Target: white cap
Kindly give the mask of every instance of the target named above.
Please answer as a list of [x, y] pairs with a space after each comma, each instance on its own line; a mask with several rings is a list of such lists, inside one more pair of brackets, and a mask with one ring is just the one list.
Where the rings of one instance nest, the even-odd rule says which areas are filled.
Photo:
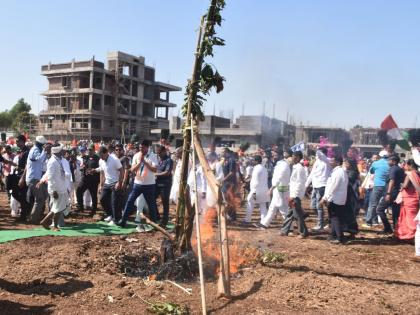
[[43, 136], [37, 136], [35, 140], [37, 140], [35, 141], [42, 144], [46, 144], [47, 143], [47, 139]]
[[56, 154], [60, 153], [63, 149], [63, 145], [60, 144], [59, 146], [52, 146], [51, 149], [51, 153]]
[[379, 156], [382, 158], [390, 156], [389, 155], [388, 151], [384, 150], [383, 150], [379, 152]]

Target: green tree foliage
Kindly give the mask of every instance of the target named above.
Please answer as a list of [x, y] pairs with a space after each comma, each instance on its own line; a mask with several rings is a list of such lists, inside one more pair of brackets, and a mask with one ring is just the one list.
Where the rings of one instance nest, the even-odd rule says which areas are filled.
[[32, 132], [36, 129], [37, 125], [37, 116], [26, 111], [17, 114], [16, 118], [13, 120], [12, 127], [17, 133], [30, 133]]
[[17, 127], [22, 126], [22, 130], [26, 131], [33, 130], [33, 126], [36, 126], [37, 119], [35, 115], [30, 114], [31, 106], [22, 98], [17, 101], [17, 102], [11, 109], [6, 111], [0, 112], [0, 128], [5, 129], [13, 128], [17, 131], [21, 131]]
[[182, 109], [183, 116], [186, 117], [188, 106], [188, 102], [191, 101], [192, 105], [191, 111], [193, 118], [199, 121], [204, 121], [204, 114], [202, 111], [203, 104], [206, 100], [204, 96], [209, 95], [211, 89], [215, 88], [217, 93], [221, 92], [224, 87], [223, 83], [226, 79], [220, 75], [213, 65], [205, 62], [205, 57], [214, 57], [214, 46], [225, 46], [225, 41], [216, 35], [216, 26], [221, 26], [222, 19], [221, 12], [225, 6], [225, 0], [214, 0], [212, 3], [207, 13], [204, 17], [207, 22], [203, 30], [203, 34], [201, 44], [198, 53], [199, 58], [198, 63], [201, 69], [198, 73], [195, 73], [193, 79], [188, 82], [186, 89], [186, 96], [184, 105]]

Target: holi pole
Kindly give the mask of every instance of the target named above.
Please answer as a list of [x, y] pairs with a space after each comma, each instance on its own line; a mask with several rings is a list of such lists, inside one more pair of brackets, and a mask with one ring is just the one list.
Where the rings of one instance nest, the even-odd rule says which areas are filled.
[[194, 145], [194, 127], [193, 120], [191, 117], [191, 124], [190, 122], [191, 132], [192, 156], [192, 164], [193, 180], [195, 203], [195, 209], [196, 227], [197, 249], [199, 264], [200, 287], [201, 291], [201, 295], [202, 311], [203, 315], [207, 314], [206, 306], [205, 285], [204, 281], [203, 264], [201, 242], [200, 220], [199, 205], [199, 201], [197, 188], [196, 171], [196, 157], [195, 159], [196, 151]]

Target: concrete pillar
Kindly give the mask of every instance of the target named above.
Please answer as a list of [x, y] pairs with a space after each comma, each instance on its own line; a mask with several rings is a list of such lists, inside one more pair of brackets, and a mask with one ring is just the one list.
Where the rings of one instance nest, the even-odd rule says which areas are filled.
[[[89, 94], [89, 108], [90, 112], [92, 110], [93, 100], [93, 94], [91, 91]], [[89, 88], [92, 89], [93, 89], [93, 82], [94, 72], [92, 71], [91, 70], [90, 75]]]
[[106, 75], [104, 72], [102, 75], [102, 90], [105, 90]]
[[91, 111], [93, 107], [93, 94], [91, 91], [89, 94], [89, 103], [88, 101], [89, 108], [88, 106], [89, 111]]

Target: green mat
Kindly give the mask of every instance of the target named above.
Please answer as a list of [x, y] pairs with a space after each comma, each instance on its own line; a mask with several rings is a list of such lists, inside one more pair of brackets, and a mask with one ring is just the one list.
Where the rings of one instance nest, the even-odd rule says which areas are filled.
[[[122, 235], [136, 232], [136, 225], [128, 222], [126, 228], [121, 228], [117, 226], [109, 226], [107, 222], [100, 221], [93, 223], [85, 223], [73, 225], [68, 225], [65, 227], [61, 228], [61, 231], [54, 232], [43, 228], [38, 228], [27, 230], [0, 230], [0, 243], [21, 239], [43, 236], [47, 236], [51, 235], [56, 236], [66, 236], [70, 237], [81, 236], [92, 236], [115, 235]], [[146, 230], [149, 231], [153, 230], [152, 226], [146, 225]], [[168, 225], [168, 229], [173, 229], [174, 225]]]

